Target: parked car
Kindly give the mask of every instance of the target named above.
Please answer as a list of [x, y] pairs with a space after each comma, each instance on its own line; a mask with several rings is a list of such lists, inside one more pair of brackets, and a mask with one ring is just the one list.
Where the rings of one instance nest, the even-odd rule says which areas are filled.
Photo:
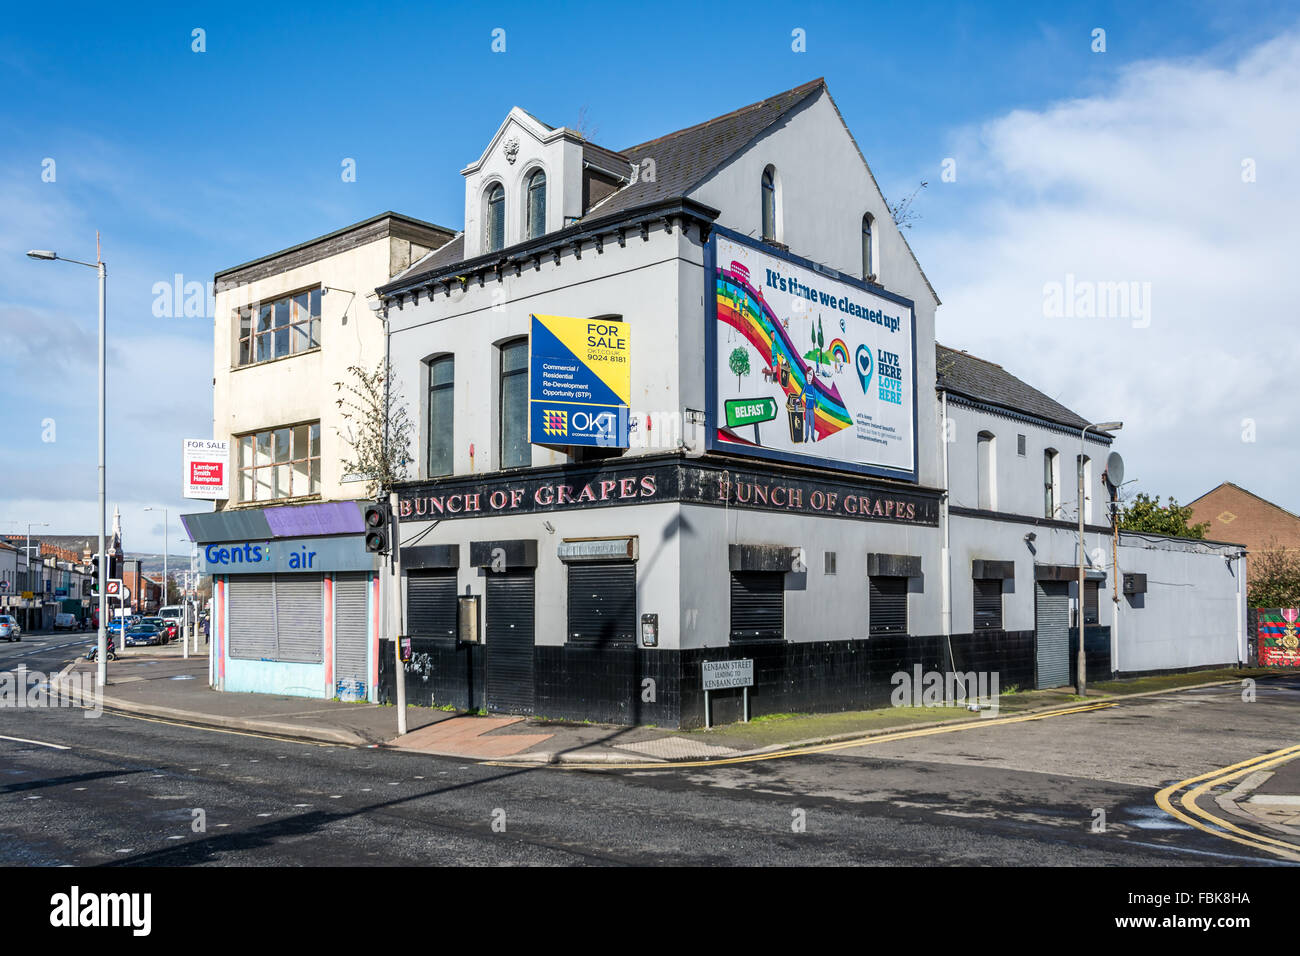
[[164, 643], [165, 639], [163, 632], [153, 625], [141, 623], [127, 629], [123, 643], [126, 647], [141, 645], [149, 646]]
[[159, 629], [164, 634], [164, 643], [174, 640], [178, 631], [175, 622], [158, 616], [144, 617], [140, 623], [151, 625]]
[[10, 615], [0, 615], [0, 637], [10, 642], [20, 641], [22, 631], [16, 619]]
[[78, 624], [78, 620], [77, 616], [71, 613], [58, 613], [55, 617], [53, 628], [56, 630], [73, 630], [77, 628]]

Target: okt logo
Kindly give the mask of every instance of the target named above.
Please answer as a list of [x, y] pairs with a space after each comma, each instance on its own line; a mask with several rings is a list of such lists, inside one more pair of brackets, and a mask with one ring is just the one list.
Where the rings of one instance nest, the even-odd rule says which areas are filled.
[[594, 433], [601, 436], [612, 437], [616, 422], [616, 418], [613, 412], [592, 413], [584, 411], [576, 411], [571, 416], [571, 422], [575, 431], [579, 433]]
[[856, 352], [856, 369], [864, 394], [866, 394], [873, 370], [871, 351], [866, 345], [859, 345]]

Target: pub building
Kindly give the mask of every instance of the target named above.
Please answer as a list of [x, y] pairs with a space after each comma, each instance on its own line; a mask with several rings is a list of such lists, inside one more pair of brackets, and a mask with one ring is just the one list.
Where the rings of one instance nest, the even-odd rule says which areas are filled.
[[[704, 665], [752, 661], [751, 713], [835, 711], [887, 705], [897, 672], [997, 672], [1001, 686], [1052, 687], [1070, 682], [1081, 623], [1089, 678], [1228, 664], [1244, 659], [1244, 560], [1241, 546], [1112, 532], [1106, 469], [1120, 469], [1110, 433], [1080, 433], [1089, 422], [996, 364], [935, 344], [936, 295], [898, 228], [858, 146], [821, 79], [712, 120], [618, 151], [513, 109], [464, 177], [465, 228], [377, 289], [398, 377], [418, 422], [411, 478], [397, 486], [402, 594], [392, 632], [409, 642], [404, 666], [408, 703], [675, 728], [705, 724]], [[394, 699], [393, 646], [380, 637], [373, 695]], [[714, 723], [741, 717], [741, 689], [711, 693]], [[1077, 594], [1078, 514], [1083, 508], [1087, 565], [1084, 594]], [[1124, 409], [1090, 409], [1121, 419]]]

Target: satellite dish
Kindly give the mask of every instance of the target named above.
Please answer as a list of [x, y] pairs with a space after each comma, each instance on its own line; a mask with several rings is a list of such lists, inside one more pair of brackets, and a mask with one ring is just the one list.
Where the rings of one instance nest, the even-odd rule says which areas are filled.
[[1108, 456], [1106, 466], [1105, 477], [1108, 484], [1113, 488], [1117, 488], [1122, 484], [1124, 475], [1124, 465], [1122, 457], [1116, 452], [1111, 452]]

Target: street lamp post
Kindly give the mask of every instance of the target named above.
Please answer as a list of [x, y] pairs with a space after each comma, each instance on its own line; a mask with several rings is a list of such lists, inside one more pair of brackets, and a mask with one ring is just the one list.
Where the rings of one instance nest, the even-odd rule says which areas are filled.
[[98, 536], [100, 569], [99, 622], [97, 646], [97, 686], [102, 690], [106, 683], [107, 671], [107, 598], [108, 564], [105, 541], [107, 520], [106, 509], [106, 476], [105, 467], [106, 445], [106, 265], [103, 260], [97, 233], [97, 259], [95, 264], [58, 256], [55, 252], [47, 250], [31, 250], [26, 254], [31, 258], [39, 260], [59, 260], [97, 269], [99, 298], [98, 321], [99, 348], [98, 365], [99, 404], [98, 415], [98, 500], [100, 515], [100, 523]]
[[1084, 455], [1087, 430], [1094, 430], [1098, 432], [1113, 432], [1122, 429], [1122, 422], [1107, 422], [1087, 425], [1081, 430], [1081, 443], [1077, 466], [1078, 478], [1078, 507], [1079, 529], [1077, 618], [1078, 624], [1078, 645], [1076, 661], [1076, 694], [1083, 697], [1086, 692], [1085, 624], [1085, 572], [1086, 560], [1084, 519], [1085, 513]]

